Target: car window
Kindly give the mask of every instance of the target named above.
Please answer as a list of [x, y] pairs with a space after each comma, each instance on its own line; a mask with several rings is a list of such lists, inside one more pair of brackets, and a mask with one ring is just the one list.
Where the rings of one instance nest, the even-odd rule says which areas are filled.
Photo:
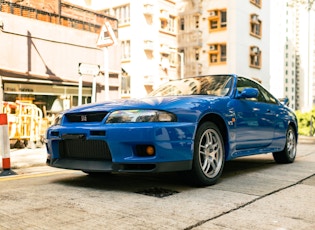
[[246, 98], [243, 100], [257, 101], [262, 102], [266, 102], [266, 100], [264, 96], [261, 92], [261, 87], [256, 83], [250, 80], [245, 78], [239, 77], [237, 81], [237, 89], [238, 93], [240, 93], [246, 88], [255, 88], [257, 89], [259, 93], [257, 98]]
[[239, 93], [242, 92], [243, 89], [248, 88], [255, 88], [257, 89], [259, 93], [257, 98], [247, 98], [244, 100], [247, 100], [263, 102], [267, 103], [276, 104], [278, 103], [274, 96], [265, 89], [260, 85], [255, 82], [245, 78], [243, 78], [239, 77], [237, 83], [237, 89]]
[[257, 86], [259, 86], [259, 90], [264, 97], [267, 103], [277, 104], [278, 103], [274, 96], [270, 95], [272, 94], [270, 93], [265, 89], [259, 85]]
[[171, 81], [166, 83], [161, 86], [156, 90], [149, 94], [149, 96], [167, 96], [190, 95], [203, 95], [222, 96], [226, 96], [231, 91], [233, 80], [232, 76], [228, 75], [208, 75], [206, 76], [201, 76], [195, 77], [176, 80]]

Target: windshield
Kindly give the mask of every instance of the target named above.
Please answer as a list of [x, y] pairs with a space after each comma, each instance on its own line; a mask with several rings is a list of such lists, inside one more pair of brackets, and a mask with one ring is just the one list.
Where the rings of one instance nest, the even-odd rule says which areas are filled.
[[205, 95], [222, 96], [226, 96], [229, 92], [231, 88], [232, 84], [232, 76], [226, 75], [210, 75], [208, 76], [203, 76], [183, 79], [170, 81], [162, 85], [156, 90], [151, 93], [150, 92], [150, 96], [169, 96], [190, 95]]

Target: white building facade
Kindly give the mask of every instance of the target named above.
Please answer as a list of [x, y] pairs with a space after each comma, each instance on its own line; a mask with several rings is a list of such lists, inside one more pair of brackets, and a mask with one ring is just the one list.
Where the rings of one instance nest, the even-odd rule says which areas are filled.
[[121, 57], [122, 79], [121, 98], [137, 97], [141, 97], [151, 92], [154, 88], [162, 83], [171, 79], [175, 79], [179, 77], [178, 66], [179, 55], [177, 53], [177, 16], [176, 1], [170, 0], [143, 0], [139, 1], [123, 0], [117, 0], [115, 1], [89, 1], [87, 4], [86, 1], [71, 1], [75, 4], [82, 4], [86, 7], [94, 8], [106, 14], [117, 18], [119, 22], [119, 38], [121, 49]]
[[288, 2], [288, 7], [290, 11], [294, 14], [295, 23], [293, 25], [296, 30], [294, 34], [295, 38], [294, 49], [296, 56], [296, 91], [296, 105], [297, 109], [304, 111], [310, 111], [315, 104], [315, 36], [315, 7], [314, 0], [292, 0]]
[[108, 1], [81, 1], [88, 7], [105, 10], [109, 15], [116, 17], [120, 21], [119, 32], [122, 49], [122, 56], [121, 63], [123, 71], [122, 83], [122, 97], [128, 97], [143, 96], [163, 82], [170, 79], [199, 75], [227, 73], [234, 73], [258, 79], [268, 89], [278, 98], [287, 97], [290, 101], [290, 107], [294, 109], [310, 110], [314, 104], [315, 97], [314, 32], [315, 25], [313, 0], [242, 0], [238, 1], [224, 0], [143, 0], [136, 1], [126, 0]]
[[[255, 78], [260, 79], [267, 88], [270, 88], [270, 75], [269, 71], [270, 67], [269, 58], [269, 20], [268, 16], [269, 4], [262, 5], [250, 0], [245, 1], [242, 5], [235, 1], [224, 0], [220, 1], [182, 1], [179, 10], [179, 20], [181, 25], [179, 29], [179, 46], [185, 50], [185, 64], [189, 65], [194, 62], [193, 68], [187, 67], [189, 75], [227, 73], [234, 73]], [[198, 44], [194, 41], [195, 36], [189, 36], [193, 33], [199, 37]]]

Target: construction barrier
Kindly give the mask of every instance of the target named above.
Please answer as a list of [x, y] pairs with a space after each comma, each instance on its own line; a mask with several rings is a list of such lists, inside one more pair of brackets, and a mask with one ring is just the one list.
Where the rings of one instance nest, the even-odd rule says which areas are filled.
[[10, 155], [10, 143], [9, 136], [8, 123], [7, 114], [0, 114], [0, 154], [2, 158], [2, 170], [3, 170], [0, 174], [0, 176], [14, 175], [16, 174], [15, 172], [11, 170]]
[[19, 101], [14, 102], [3, 102], [3, 112], [8, 115], [9, 137], [11, 141], [15, 141], [12, 148], [20, 148], [29, 147], [33, 148], [37, 145], [42, 145], [46, 129], [48, 128], [48, 122], [47, 118], [44, 118], [42, 110], [35, 105], [31, 103], [27, 103]]

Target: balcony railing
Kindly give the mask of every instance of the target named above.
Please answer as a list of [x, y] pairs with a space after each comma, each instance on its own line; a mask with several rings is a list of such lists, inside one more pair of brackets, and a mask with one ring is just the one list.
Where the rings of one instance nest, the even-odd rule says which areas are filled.
[[192, 62], [190, 63], [185, 65], [185, 75], [188, 76], [194, 76], [201, 75], [202, 73], [202, 64], [198, 62]]
[[185, 11], [179, 12], [179, 16], [191, 15], [198, 16], [202, 15], [203, 10], [202, 5], [201, 3], [199, 4], [194, 7], [190, 9], [186, 9]]
[[144, 50], [151, 51], [155, 50], [154, 49], [154, 42], [150, 40], [145, 40], [144, 43]]
[[154, 77], [151, 75], [148, 75], [144, 76], [144, 85], [152, 85], [153, 87], [154, 83]]
[[178, 41], [179, 48], [183, 48], [189, 46], [193, 46], [197, 48], [203, 47], [202, 46], [202, 31], [198, 30], [194, 30], [194, 31], [187, 32], [183, 32], [178, 35], [179, 38]]
[[160, 16], [160, 20], [164, 20], [167, 21], [168, 20], [170, 16], [169, 17], [169, 12], [165, 10], [161, 10], [160, 14], [159, 18]]
[[154, 13], [154, 2], [151, 0], [146, 0], [144, 3], [143, 8], [144, 6], [144, 11], [142, 12], [146, 15], [151, 15], [151, 17]]

